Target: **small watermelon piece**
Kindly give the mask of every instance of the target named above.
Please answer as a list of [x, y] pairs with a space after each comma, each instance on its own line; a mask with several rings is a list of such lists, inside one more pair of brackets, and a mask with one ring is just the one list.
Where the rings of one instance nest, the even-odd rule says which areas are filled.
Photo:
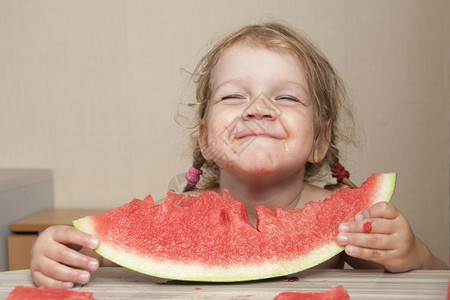
[[321, 292], [284, 292], [277, 295], [273, 300], [351, 300], [347, 292], [343, 286], [339, 285], [327, 291]]
[[302, 209], [287, 210], [280, 208], [272, 210], [262, 206], [255, 207], [258, 219], [256, 228], [249, 222], [244, 204], [235, 199], [225, 190], [222, 196], [210, 190], [198, 197], [194, 197], [168, 192], [165, 202], [157, 206], [150, 195], [143, 200], [135, 199], [129, 203], [101, 215], [84, 217], [73, 222], [74, 227], [82, 231], [98, 236], [101, 242], [96, 252], [102, 256], [120, 265], [142, 273], [162, 278], [193, 281], [228, 282], [253, 280], [288, 275], [314, 266], [333, 257], [344, 249], [336, 241], [339, 223], [352, 221], [358, 212], [380, 201], [390, 201], [395, 185], [396, 173], [383, 174], [379, 173], [371, 176], [361, 187], [354, 189], [345, 188], [334, 192], [332, 196], [320, 202], [310, 202]]
[[370, 221], [366, 222], [363, 225], [363, 229], [364, 233], [370, 233], [372, 230], [372, 222]]
[[95, 300], [91, 292], [82, 292], [70, 290], [65, 290], [63, 289], [59, 290], [41, 286], [42, 287], [32, 287], [16, 286], [10, 293], [7, 300], [25, 300], [23, 299], [32, 300], [89, 300]]

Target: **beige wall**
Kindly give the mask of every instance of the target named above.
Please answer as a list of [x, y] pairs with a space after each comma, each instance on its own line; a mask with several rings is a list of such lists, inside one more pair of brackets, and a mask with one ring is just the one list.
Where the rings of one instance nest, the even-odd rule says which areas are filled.
[[212, 39], [244, 24], [263, 21], [283, 21], [303, 30], [328, 56], [347, 83], [359, 119], [366, 136], [362, 150], [351, 150], [346, 163], [358, 185], [373, 172], [398, 171], [398, 185], [394, 202], [407, 216], [416, 231], [443, 260], [447, 261], [449, 240], [449, 38], [449, 1], [242, 1], [238, 0], [216, 1], [0, 1], [0, 168], [52, 168], [54, 172], [56, 207], [114, 207], [150, 193], [159, 198], [163, 196], [172, 176], [186, 170], [189, 165], [186, 131], [173, 121], [180, 95], [189, 96], [189, 92], [183, 93], [188, 77], [179, 71], [181, 67], [191, 70]]

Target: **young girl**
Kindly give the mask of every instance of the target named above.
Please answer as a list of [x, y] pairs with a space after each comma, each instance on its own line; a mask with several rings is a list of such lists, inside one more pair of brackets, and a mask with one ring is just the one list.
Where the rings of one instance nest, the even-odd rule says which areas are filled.
[[[194, 73], [197, 77], [198, 133], [195, 137], [194, 158], [193, 166], [186, 175], [188, 183], [185, 193], [199, 194], [208, 189], [220, 193], [227, 188], [233, 196], [245, 203], [251, 223], [256, 223], [254, 206], [262, 204], [270, 208], [281, 207], [286, 209], [301, 208], [308, 201], [319, 201], [330, 195], [331, 191], [309, 184], [314, 177], [339, 165], [337, 144], [343, 138], [337, 127], [337, 116], [347, 96], [343, 84], [327, 60], [311, 43], [289, 28], [279, 24], [265, 24], [245, 27], [222, 40], [201, 60]], [[356, 215], [355, 222], [340, 224], [337, 242], [345, 247], [345, 252], [324, 263], [319, 267], [332, 268], [342, 267], [344, 260], [354, 267], [363, 268], [380, 267], [392, 272], [400, 272], [416, 269], [448, 268], [433, 255], [425, 244], [414, 235], [406, 218], [390, 203], [379, 203]], [[31, 273], [35, 284], [58, 288], [70, 288], [75, 283], [88, 283], [90, 276], [89, 271], [94, 271], [100, 266], [112, 265], [94, 254], [93, 250], [100, 244], [97, 238], [68, 226], [55, 226], [47, 229], [38, 238], [31, 252]], [[372, 221], [372, 234], [363, 233], [363, 223]], [[196, 187], [201, 174], [202, 179]]]

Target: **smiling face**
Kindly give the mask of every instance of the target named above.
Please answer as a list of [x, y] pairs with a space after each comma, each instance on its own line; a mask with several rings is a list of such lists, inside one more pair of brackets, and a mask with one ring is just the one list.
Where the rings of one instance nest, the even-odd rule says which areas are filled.
[[208, 160], [215, 161], [221, 170], [221, 177], [225, 173], [242, 178], [256, 178], [270, 174], [276, 175], [279, 179], [296, 174], [303, 177], [306, 162], [319, 162], [326, 153], [327, 147], [323, 145], [314, 145], [314, 112], [302, 64], [297, 57], [286, 51], [278, 50], [238, 43], [225, 51], [212, 72], [211, 88], [212, 92], [205, 123], [200, 131], [199, 140], [203, 155]]

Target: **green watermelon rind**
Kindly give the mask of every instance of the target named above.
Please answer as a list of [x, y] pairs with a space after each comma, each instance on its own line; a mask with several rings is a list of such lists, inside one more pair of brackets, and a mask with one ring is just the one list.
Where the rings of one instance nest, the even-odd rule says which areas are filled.
[[379, 202], [390, 202], [390, 201], [395, 190], [396, 184], [397, 174], [395, 173], [383, 173], [385, 174], [380, 174], [380, 178], [382, 182], [378, 185], [381, 187], [378, 191], [376, 196], [374, 196], [374, 200], [372, 203], [372, 205]]
[[[234, 265], [230, 267], [224, 266], [214, 266], [191, 263], [176, 262], [169, 260], [144, 258], [138, 254], [123, 251], [115, 246], [106, 242], [101, 242], [99, 246], [95, 251], [103, 257], [117, 264], [141, 273], [157, 277], [178, 280], [216, 282], [227, 282], [246, 281], [283, 276], [299, 272], [317, 265], [335, 256], [344, 250], [343, 246], [338, 245], [336, 241], [330, 241], [330, 242], [301, 256], [295, 258], [291, 260], [277, 261], [267, 261], [263, 263], [255, 264], [246, 264]], [[396, 173], [380, 174], [377, 186], [380, 187], [373, 197], [372, 205], [379, 202], [389, 202], [394, 192], [396, 181]], [[85, 217], [80, 219], [73, 221], [73, 226], [81, 231], [95, 235], [95, 224], [90, 217]]]

